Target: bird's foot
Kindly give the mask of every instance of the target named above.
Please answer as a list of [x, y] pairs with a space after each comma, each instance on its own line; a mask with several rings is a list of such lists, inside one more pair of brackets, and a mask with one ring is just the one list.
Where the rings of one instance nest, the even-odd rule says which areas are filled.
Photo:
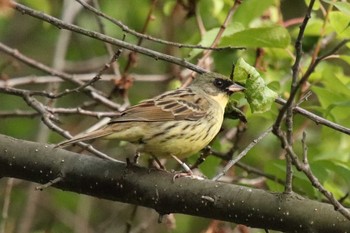
[[203, 180], [206, 178], [204, 177], [199, 175], [193, 174], [192, 170], [189, 174], [189, 172], [180, 172], [174, 175], [172, 180], [173, 180], [174, 183], [176, 179], [183, 177], [185, 177], [198, 180]]
[[192, 179], [194, 179], [203, 180], [204, 178], [203, 176], [195, 175], [192, 171], [190, 167], [185, 163], [180, 160], [180, 159], [173, 155], [170, 155], [181, 165], [185, 172], [180, 172], [174, 175], [173, 178], [173, 182], [178, 178], [184, 177], [188, 177]]

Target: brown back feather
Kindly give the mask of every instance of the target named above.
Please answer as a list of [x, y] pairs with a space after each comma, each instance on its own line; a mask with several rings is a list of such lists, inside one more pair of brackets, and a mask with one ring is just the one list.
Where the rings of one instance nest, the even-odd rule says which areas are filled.
[[156, 122], [176, 120], [185, 120], [194, 121], [199, 119], [205, 115], [209, 106], [208, 100], [204, 98], [199, 96], [191, 91], [191, 89], [177, 89], [179, 90], [171, 91], [167, 92], [153, 99], [143, 101], [136, 105], [129, 108], [122, 112], [121, 116], [112, 120], [109, 124], [121, 122]]

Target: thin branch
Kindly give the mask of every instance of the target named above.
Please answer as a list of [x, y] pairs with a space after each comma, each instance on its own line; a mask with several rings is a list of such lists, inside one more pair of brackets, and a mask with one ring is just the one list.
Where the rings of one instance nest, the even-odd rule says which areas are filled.
[[[223, 23], [220, 27], [220, 29], [210, 47], [211, 48], [215, 48], [218, 44], [220, 42], [221, 38], [229, 23], [232, 17], [238, 8], [241, 3], [241, 0], [235, 0], [234, 4], [232, 6], [228, 12], [228, 13]], [[201, 66], [204, 60], [205, 60], [209, 57], [212, 52], [211, 50], [207, 50], [209, 51], [204, 51], [204, 56], [199, 60], [198, 65], [200, 65]]]
[[93, 85], [96, 82], [101, 79], [101, 75], [108, 69], [112, 66], [112, 65], [119, 57], [122, 51], [123, 50], [117, 50], [117, 51], [112, 57], [108, 63], [91, 79], [87, 82], [73, 89], [68, 89], [62, 92], [55, 95], [54, 94], [54, 98], [59, 98], [68, 94], [81, 91], [89, 86]]
[[148, 40], [167, 45], [176, 46], [174, 47], [183, 48], [203, 49], [206, 50], [214, 50], [218, 51], [232, 49], [245, 49], [242, 47], [235, 47], [231, 46], [215, 48], [216, 47], [209, 47], [198, 45], [191, 45], [172, 42], [150, 36], [143, 33], [140, 33], [132, 29], [131, 29], [120, 21], [113, 18], [109, 16], [95, 8], [85, 2], [81, 0], [75, 0], [78, 2], [82, 5], [88, 10], [101, 17], [102, 17], [111, 22], [119, 27], [125, 32], [135, 36], [139, 38]]
[[[145, 22], [141, 31], [141, 34], [144, 34], [146, 31], [153, 16], [152, 15], [157, 2], [157, 0], [152, 0], [150, 10], [149, 8], [148, 14], [146, 18]], [[124, 69], [124, 74], [122, 77], [122, 78], [126, 78], [126, 73], [128, 73], [129, 69], [133, 66], [137, 59], [135, 55], [138, 54], [133, 51], [129, 54], [127, 62]], [[137, 44], [139, 46], [141, 45], [144, 38], [143, 37], [139, 37]], [[76, 0], [79, 1], [80, 3], [80, 0]]]
[[225, 175], [230, 168], [246, 155], [251, 149], [267, 135], [272, 131], [272, 127], [271, 127], [266, 130], [257, 138], [252, 141], [240, 154], [231, 159], [220, 173], [213, 178], [211, 179], [215, 181], [216, 181], [221, 177]]
[[50, 187], [55, 184], [63, 180], [63, 178], [64, 177], [60, 176], [56, 178], [52, 180], [51, 180], [46, 183], [35, 187], [36, 190], [40, 190], [41, 191], [49, 187]]
[[[319, 56], [315, 61], [314, 63], [310, 64], [310, 65], [307, 70], [293, 90], [291, 92], [290, 96], [280, 111], [278, 116], [276, 120], [274, 128], [275, 128], [280, 125], [281, 120], [282, 121], [284, 114], [287, 109], [291, 104], [298, 90], [302, 84], [304, 84], [315, 69], [318, 64], [325, 59], [330, 56], [337, 52], [337, 51], [347, 43], [350, 42], [350, 37], [349, 39], [345, 39], [343, 40], [339, 43], [331, 50], [323, 55]], [[332, 128], [335, 126], [335, 122], [334, 124], [326, 123], [327, 124], [323, 124], [326, 125]], [[341, 127], [337, 127], [333, 129], [339, 128], [339, 131], [343, 132], [342, 131]], [[345, 129], [345, 133], [349, 134], [349, 131]], [[323, 122], [325, 123], [325, 121], [321, 121]]]
[[[53, 114], [67, 115], [71, 115], [74, 114], [93, 117], [99, 119], [103, 118], [104, 117], [115, 117], [120, 116], [120, 112], [112, 112], [90, 111], [79, 107], [75, 108], [56, 108], [45, 106], [44, 106], [47, 111]], [[15, 110], [13, 111], [0, 111], [0, 118], [10, 118], [19, 117], [30, 118], [42, 116], [39, 112], [27, 111], [19, 110]]]
[[84, 29], [75, 25], [66, 23], [56, 18], [41, 12], [32, 9], [16, 2], [11, 1], [15, 9], [23, 14], [27, 14], [36, 18], [44, 21], [56, 26], [60, 29], [65, 29], [93, 38], [127, 49], [133, 51], [146, 55], [155, 59], [156, 60], [161, 60], [176, 64], [180, 66], [185, 67], [201, 74], [207, 72], [206, 70], [191, 63], [186, 61], [185, 59], [178, 58], [168, 55], [149, 49], [139, 46], [135, 45], [104, 35], [100, 33]]
[[[23, 99], [27, 104], [29, 106], [40, 114], [42, 118], [43, 123], [50, 129], [58, 133], [64, 137], [69, 139], [73, 136], [68, 132], [62, 129], [55, 124], [52, 120], [57, 121], [59, 120], [51, 113], [45, 108], [47, 107], [33, 97], [33, 93], [37, 95], [37, 92], [32, 92], [32, 91], [10, 88], [4, 88], [0, 87], [0, 94], [1, 92], [5, 93], [10, 94], [17, 96], [22, 97]], [[92, 147], [91, 145], [84, 143], [80, 142], [76, 144], [78, 145], [99, 157], [110, 160], [116, 162], [122, 162], [108, 156]]]
[[[312, 60], [310, 65], [309, 65], [308, 69], [299, 82], [297, 81], [299, 73], [300, 66], [300, 62], [302, 57], [302, 41], [305, 29], [308, 22], [311, 16], [311, 12], [315, 1], [311, 0], [306, 14], [302, 24], [301, 24], [299, 33], [295, 44], [296, 56], [295, 62], [292, 68], [292, 75], [291, 92], [289, 97], [285, 104], [284, 104], [277, 117], [273, 129], [274, 133], [281, 139], [285, 137], [288, 143], [287, 143], [290, 148], [293, 144], [293, 124], [294, 100], [297, 92], [301, 86], [305, 83], [320, 61], [324, 59], [327, 55], [331, 55], [334, 53], [346, 43], [346, 40], [345, 40], [338, 44], [335, 48], [325, 55], [319, 57], [315, 60]], [[286, 158], [286, 179], [285, 192], [290, 193], [292, 190], [292, 181], [293, 177], [291, 156], [290, 153], [287, 153]], [[281, 122], [286, 112], [286, 123], [287, 133], [288, 134], [284, 135], [280, 128]]]
[[[313, 121], [317, 124], [320, 124], [326, 126], [342, 133], [344, 133], [350, 135], [350, 128], [343, 126], [328, 120], [317, 115], [302, 108], [298, 106], [293, 107], [293, 111], [302, 115]], [[287, 101], [281, 98], [278, 98], [274, 101], [277, 103], [284, 105], [288, 102]]]
[[17, 110], [13, 110], [15, 111], [0, 111], [0, 118], [5, 118], [22, 117], [27, 117], [31, 118], [36, 117], [41, 115], [37, 112], [29, 111]]
[[202, 38], [205, 34], [206, 30], [201, 16], [199, 11], [199, 7], [196, 7], [195, 11], [195, 15], [197, 26], [199, 30], [199, 32]]
[[[295, 61], [292, 67], [292, 82], [291, 93], [287, 101], [287, 102], [282, 108], [279, 113], [279, 114], [276, 119], [274, 126], [274, 131], [275, 131], [280, 128], [281, 122], [286, 112], [290, 107], [293, 104], [294, 98], [298, 89], [298, 85], [297, 85], [296, 81], [298, 77], [300, 67], [300, 63], [302, 56], [302, 42], [305, 30], [309, 20], [311, 17], [311, 13], [315, 0], [311, 0], [309, 5], [305, 16], [303, 22], [300, 27], [299, 33], [295, 43], [296, 56]], [[300, 80], [299, 84], [302, 81]]]
[[[5, 80], [0, 80], [0, 87], [11, 87], [23, 85], [34, 84], [44, 84], [54, 82], [64, 82], [64, 80], [55, 76], [26, 76], [24, 77], [18, 77]], [[128, 75], [134, 80], [142, 82], [163, 82], [169, 80], [172, 76], [165, 74], [140, 74], [132, 73]], [[81, 81], [90, 81], [91, 77], [95, 77], [98, 73], [89, 73], [85, 74], [74, 74], [74, 79]], [[100, 77], [100, 81], [113, 82], [121, 77], [113, 74], [102, 74]]]
[[304, 164], [308, 164], [307, 153], [308, 150], [306, 142], [306, 133], [304, 130], [302, 135], [302, 139], [301, 143], [302, 141], [303, 154], [302, 152], [303, 157], [302, 161]]
[[[45, 107], [47, 110], [49, 112], [53, 114], [58, 114], [67, 115], [76, 114], [93, 117], [100, 119], [106, 117], [115, 117], [120, 116], [120, 113], [118, 112], [110, 112], [92, 111], [86, 110], [82, 108], [79, 107], [75, 108], [53, 108], [45, 106]], [[0, 118], [1, 116], [1, 111], [0, 113]]]
[[329, 18], [329, 14], [332, 10], [333, 6], [333, 4], [329, 4], [328, 9], [327, 9], [323, 18], [323, 23], [320, 31], [319, 38], [316, 45], [311, 57], [311, 63], [313, 63], [317, 58], [320, 51], [323, 39], [326, 33], [326, 26], [328, 22]]
[[259, 176], [264, 177], [270, 180], [278, 183], [282, 185], [285, 185], [285, 181], [279, 178], [274, 175], [266, 173], [254, 167], [248, 165], [239, 161], [234, 165], [240, 168], [249, 173], [258, 175]]
[[[241, 0], [235, 0], [235, 1], [229, 11], [223, 23], [220, 27], [220, 29], [217, 34], [215, 38], [210, 47], [213, 48], [215, 48], [218, 44], [220, 42], [221, 38], [229, 23], [232, 17], [241, 3]], [[212, 50], [206, 50], [203, 52], [203, 56], [198, 60], [197, 65], [201, 67], [203, 67], [205, 62], [211, 54], [212, 52]], [[194, 78], [194, 74], [192, 73], [188, 79], [182, 84], [182, 87], [186, 87], [187, 86], [191, 83], [193, 78]]]
[[[102, 34], [106, 34], [105, 27], [104, 23], [103, 23], [101, 18], [96, 15], [96, 20], [99, 27], [100, 31]], [[107, 43], [104, 43], [105, 46], [108, 54], [111, 58], [113, 56], [114, 52], [111, 44]], [[120, 76], [119, 64], [117, 63], [113, 63], [112, 66], [115, 75]], [[92, 3], [95, 7], [95, 8], [99, 10], [100, 8], [98, 0], [93, 0]]]
[[[292, 145], [291, 134], [293, 105], [296, 94], [299, 89], [308, 79], [316, 67], [319, 63], [321, 61], [328, 56], [333, 54], [340, 48], [347, 43], [350, 39], [346, 39], [341, 42], [333, 49], [329, 52], [322, 56], [319, 56], [316, 60], [311, 62], [307, 70], [300, 80], [297, 82], [299, 71], [300, 62], [302, 57], [302, 41], [305, 29], [309, 19], [313, 5], [315, 1], [311, 0], [305, 17], [303, 22], [300, 28], [299, 34], [297, 38], [295, 46], [296, 52], [296, 59], [294, 64], [292, 68], [293, 73], [292, 77], [292, 81], [291, 92], [289, 98], [283, 106], [278, 115], [274, 124], [273, 129], [274, 134], [280, 139], [282, 146], [286, 151], [288, 156], [292, 161], [295, 166], [306, 175], [314, 187], [315, 187], [328, 199], [341, 214], [350, 220], [350, 211], [346, 209], [334, 198], [332, 193], [331, 193], [325, 189], [314, 175], [311, 170], [308, 164], [301, 163], [298, 158], [293, 149]], [[282, 120], [287, 111], [287, 136], [280, 128]], [[305, 162], [307, 160], [304, 158]]]
[[[100, 35], [104, 41], [109, 42], [116, 45], [123, 45], [127, 44], [126, 47], [127, 48], [147, 55], [177, 64], [188, 68], [200, 73], [206, 72], [205, 70], [199, 67], [178, 58], [175, 59], [174, 63], [172, 59], [174, 57], [156, 52], [136, 46], [131, 45], [122, 41], [117, 40], [110, 37], [107, 37], [101, 34], [82, 29], [76, 26], [72, 25], [67, 25], [63, 22], [55, 18], [30, 9], [18, 3], [14, 3], [16, 9], [22, 12], [44, 20], [55, 25], [60, 26], [69, 30], [70, 30], [70, 26], [73, 26], [73, 31], [89, 36], [91, 32], [93, 37], [99, 39]], [[317, 123], [322, 124], [342, 132], [349, 134], [350, 130], [346, 128], [326, 120], [312, 114], [312, 113], [308, 114], [306, 110], [304, 111], [298, 107], [294, 110], [314, 120]], [[320, 57], [319, 60], [322, 60], [334, 53], [341, 47], [348, 42], [350, 39], [347, 39], [339, 43], [333, 50], [326, 54]], [[281, 116], [285, 115], [280, 112]], [[135, 50], [132, 48], [136, 48]], [[287, 106], [286, 104], [283, 106]]]
[[[297, 169], [305, 174], [310, 181], [312, 185], [320, 191], [334, 207], [336, 211], [338, 211], [345, 217], [349, 220], [350, 220], [350, 211], [343, 206], [333, 195], [333, 194], [324, 188], [323, 186], [311, 170], [306, 158], [303, 158], [303, 162], [300, 162], [297, 155], [289, 144], [287, 139], [283, 132], [279, 131], [282, 134], [277, 135], [280, 139], [282, 143], [284, 149], [285, 149], [292, 160]], [[306, 153], [305, 146], [304, 147], [304, 153]], [[306, 154], [303, 155], [306, 156]]]
[[[45, 72], [52, 75], [59, 77], [65, 80], [76, 84], [80, 86], [80, 85], [84, 85], [84, 83], [78, 80], [74, 80], [74, 75], [70, 75], [60, 71], [58, 71], [49, 67], [22, 54], [17, 50], [9, 47], [5, 45], [0, 42], [0, 50], [22, 62], [30, 66]], [[117, 109], [117, 111], [120, 107], [120, 106], [106, 98], [103, 93], [88, 85], [85, 89], [84, 93], [86, 93], [92, 98], [96, 100], [113, 109]], [[53, 92], [52, 93], [44, 94], [49, 98], [51, 97], [49, 96], [54, 96]]]

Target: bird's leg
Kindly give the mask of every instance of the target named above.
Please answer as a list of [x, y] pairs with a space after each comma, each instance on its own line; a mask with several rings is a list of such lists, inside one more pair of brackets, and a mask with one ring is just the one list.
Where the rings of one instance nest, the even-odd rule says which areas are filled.
[[140, 152], [138, 151], [137, 151], [134, 156], [133, 160], [134, 164], [138, 164], [138, 160], [140, 156]]
[[171, 155], [182, 167], [185, 171], [186, 172], [188, 173], [186, 174], [193, 175], [193, 173], [191, 169], [186, 163], [182, 162], [179, 158], [174, 155]]
[[151, 154], [152, 157], [156, 162], [160, 169], [161, 169], [166, 171], [165, 167], [163, 165], [160, 161], [155, 155]]
[[185, 171], [186, 172], [181, 172], [174, 175], [173, 179], [173, 183], [177, 178], [184, 177], [189, 177], [193, 179], [196, 179], [203, 180], [204, 178], [200, 176], [193, 174], [193, 173], [189, 166], [174, 155], [171, 155], [183, 168]]
[[135, 151], [137, 152], [135, 153], [133, 158], [132, 159], [130, 158], [126, 158], [126, 161], [127, 165], [136, 165], [138, 164], [138, 160], [140, 156], [140, 152], [139, 151]]

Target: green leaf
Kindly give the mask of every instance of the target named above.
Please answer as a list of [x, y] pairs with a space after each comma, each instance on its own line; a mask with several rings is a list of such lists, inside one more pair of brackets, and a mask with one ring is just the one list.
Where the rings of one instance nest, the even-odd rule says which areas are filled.
[[239, 58], [235, 66], [234, 72], [234, 76], [235, 80], [240, 81], [245, 81], [245, 96], [250, 106], [252, 112], [265, 112], [269, 110], [274, 101], [277, 97], [277, 93], [268, 88], [264, 80], [260, 75], [256, 69], [245, 62], [243, 58]]
[[212, 156], [208, 156], [205, 160], [200, 166], [200, 170], [202, 171], [205, 176], [210, 177], [214, 177], [218, 172], [218, 168], [222, 160], [219, 158]]
[[316, 176], [323, 182], [330, 178], [328, 177], [330, 176], [320, 176], [320, 174], [316, 174], [315, 169], [315, 167], [318, 171], [316, 172], [321, 172], [318, 170], [323, 170], [322, 174], [323, 173], [328, 170], [329, 171], [333, 172], [343, 179], [344, 179], [345, 182], [349, 183], [350, 181], [350, 166], [349, 168], [350, 163], [338, 160], [332, 160], [326, 159], [328, 160], [319, 160], [315, 161], [311, 164], [312, 168], [313, 172], [314, 171]]
[[[220, 29], [221, 28], [217, 27], [210, 30], [205, 33], [201, 40], [198, 44], [204, 46], [208, 47], [212, 44]], [[228, 26], [224, 32], [223, 36], [227, 35], [231, 35], [244, 29], [243, 25], [239, 23], [232, 23], [229, 27]], [[192, 59], [204, 50], [200, 49], [194, 49], [190, 52], [189, 57], [189, 59]]]
[[264, 11], [274, 3], [274, 0], [244, 0], [235, 13], [232, 18], [233, 23], [234, 22], [239, 22], [247, 28], [252, 21], [254, 19], [262, 15]]
[[336, 11], [334, 12], [330, 12], [329, 16], [330, 24], [334, 29], [339, 36], [344, 37], [350, 37], [350, 15], [346, 15], [340, 12]]
[[213, 7], [212, 8], [213, 14], [214, 16], [217, 15], [223, 11], [224, 3], [224, 1], [222, 0], [212, 0]]
[[[301, 193], [305, 193], [309, 195], [310, 196], [315, 196], [315, 190], [310, 183], [310, 182], [303, 173], [297, 172], [294, 169], [294, 175], [293, 186], [296, 192]], [[264, 168], [264, 172], [275, 175], [278, 179], [285, 180], [285, 174], [286, 170], [285, 161], [281, 160], [272, 160], [265, 164]], [[269, 190], [276, 192], [283, 192], [284, 190], [284, 186], [274, 181], [268, 180], [266, 182], [269, 188]]]
[[338, 122], [342, 120], [343, 119], [348, 119], [349, 115], [348, 113], [350, 109], [348, 98], [348, 96], [342, 93], [341, 93], [344, 88], [344, 87], [335, 77], [332, 82], [340, 84], [338, 90], [333, 90], [329, 84], [325, 87], [321, 87], [313, 86], [311, 91], [315, 92], [322, 107], [323, 108], [319, 110], [324, 114], [325, 117], [332, 117], [329, 119], [331, 119]]
[[[320, 32], [324, 26], [323, 25], [323, 20], [319, 18], [311, 18], [305, 30], [304, 36], [313, 36], [318, 37], [320, 36]], [[328, 24], [326, 24], [325, 31], [326, 34], [332, 33], [335, 30]], [[299, 32], [299, 28], [295, 28], [295, 32]]]
[[[278, 160], [273, 160], [266, 163], [264, 165], [264, 172], [268, 174], [271, 174], [282, 180], [285, 180], [285, 168], [284, 161]], [[284, 190], [284, 186], [274, 181], [268, 180], [266, 180], [266, 183], [271, 191], [278, 192], [283, 192]]]
[[174, 1], [169, 1], [165, 2], [165, 3], [163, 7], [163, 12], [166, 16], [170, 16], [173, 9], [176, 4], [176, 2]]
[[338, 57], [350, 65], [350, 56], [348, 55], [341, 55]]
[[275, 27], [270, 27], [252, 28], [241, 31], [228, 36], [224, 36], [220, 44], [222, 46], [231, 46], [256, 47], [266, 47], [281, 48], [285, 48], [289, 45], [291, 40], [290, 36], [288, 32], [285, 28], [278, 26], [273, 26]]
[[328, 0], [321, 0], [324, 2], [334, 5], [338, 10], [342, 12], [346, 15], [350, 15], [350, 3], [346, 2], [335, 2]]
[[[320, 2], [319, 1], [315, 1], [315, 2], [313, 6], [313, 10], [318, 10], [320, 7]], [[305, 3], [308, 7], [310, 3], [310, 0], [305, 0]]]

